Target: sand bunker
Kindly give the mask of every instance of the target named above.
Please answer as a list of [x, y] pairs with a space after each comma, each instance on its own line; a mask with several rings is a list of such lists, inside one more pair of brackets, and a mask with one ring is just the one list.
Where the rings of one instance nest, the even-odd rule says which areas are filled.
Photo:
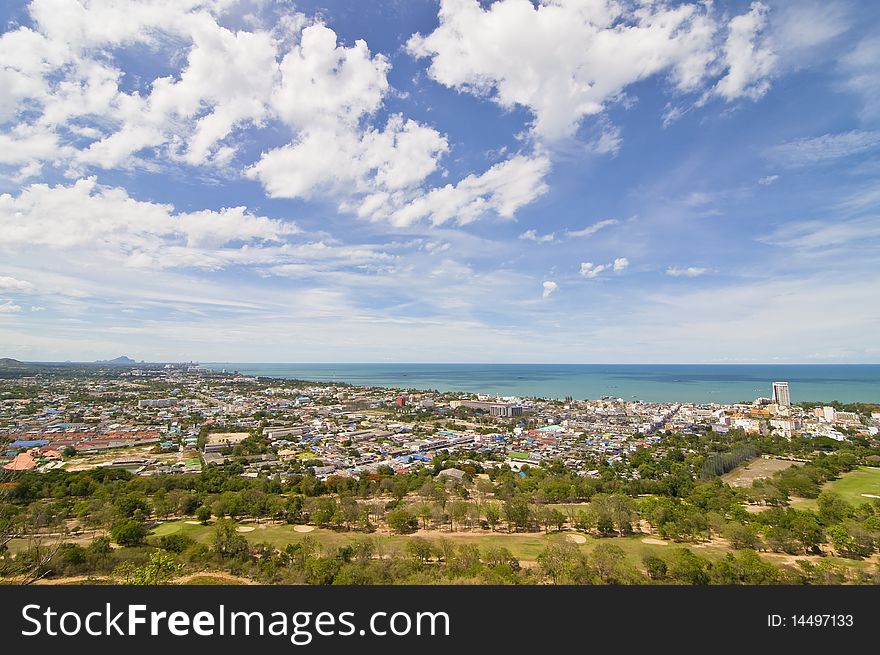
[[293, 527], [296, 532], [307, 533], [312, 531], [315, 529], [314, 526], [304, 525], [297, 525]]
[[865, 493], [860, 494], [864, 497], [876, 499], [880, 499], [880, 495], [871, 494]]
[[586, 543], [586, 539], [583, 535], [575, 534], [570, 534], [566, 536], [568, 540], [576, 544], [582, 544]]
[[255, 530], [257, 528], [250, 526], [240, 526], [236, 528], [237, 532], [244, 533], [251, 532]]
[[189, 520], [185, 521], [185, 524], [192, 525], [200, 525], [201, 523], [200, 521], [192, 520]]
[[642, 543], [654, 545], [668, 545], [668, 542], [659, 539], [648, 537], [640, 539]]

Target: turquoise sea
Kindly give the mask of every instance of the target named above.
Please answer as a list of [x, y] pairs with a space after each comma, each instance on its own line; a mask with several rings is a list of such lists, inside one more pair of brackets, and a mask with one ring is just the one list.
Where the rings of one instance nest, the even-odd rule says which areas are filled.
[[750, 364], [654, 365], [504, 364], [312, 363], [209, 363], [204, 365], [218, 370], [225, 369], [250, 375], [320, 381], [336, 381], [362, 385], [425, 390], [462, 391], [510, 396], [589, 399], [609, 396], [650, 401], [718, 402], [728, 403], [770, 396], [772, 381], [789, 381], [792, 402], [811, 401], [880, 402], [880, 365], [754, 365]]

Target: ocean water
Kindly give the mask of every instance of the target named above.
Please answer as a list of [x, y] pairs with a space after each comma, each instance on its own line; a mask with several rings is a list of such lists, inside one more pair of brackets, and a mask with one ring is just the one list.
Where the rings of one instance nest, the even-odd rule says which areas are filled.
[[731, 403], [763, 397], [771, 397], [771, 384], [775, 381], [789, 381], [792, 401], [880, 402], [880, 365], [748, 365], [742, 364], [662, 365], [502, 364], [308, 363], [209, 363], [203, 365], [219, 370], [224, 369], [250, 375], [318, 381], [337, 381], [360, 385], [425, 390], [458, 391], [528, 397], [592, 399], [607, 396], [658, 402], [678, 401]]

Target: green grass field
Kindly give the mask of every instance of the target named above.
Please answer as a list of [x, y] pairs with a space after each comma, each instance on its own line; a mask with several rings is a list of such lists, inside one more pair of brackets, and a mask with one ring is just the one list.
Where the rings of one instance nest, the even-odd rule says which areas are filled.
[[[855, 506], [875, 500], [862, 494], [868, 494], [880, 497], [880, 468], [870, 467], [861, 467], [842, 475], [839, 479], [825, 483], [822, 487], [822, 490], [836, 493], [849, 503]], [[816, 510], [817, 506], [816, 499], [806, 499], [798, 498], [793, 500], [792, 505], [799, 508]]]

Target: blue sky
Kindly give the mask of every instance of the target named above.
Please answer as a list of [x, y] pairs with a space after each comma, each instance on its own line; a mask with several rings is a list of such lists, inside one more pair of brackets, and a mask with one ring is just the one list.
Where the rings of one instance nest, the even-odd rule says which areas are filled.
[[137, 359], [223, 361], [621, 362], [880, 362], [880, 277], [876, 266], [880, 226], [880, 4], [872, 2], [613, 2], [609, 0], [306, 2], [36, 0], [2, 5], [0, 48], [0, 355], [29, 360], [94, 360], [124, 353]]

